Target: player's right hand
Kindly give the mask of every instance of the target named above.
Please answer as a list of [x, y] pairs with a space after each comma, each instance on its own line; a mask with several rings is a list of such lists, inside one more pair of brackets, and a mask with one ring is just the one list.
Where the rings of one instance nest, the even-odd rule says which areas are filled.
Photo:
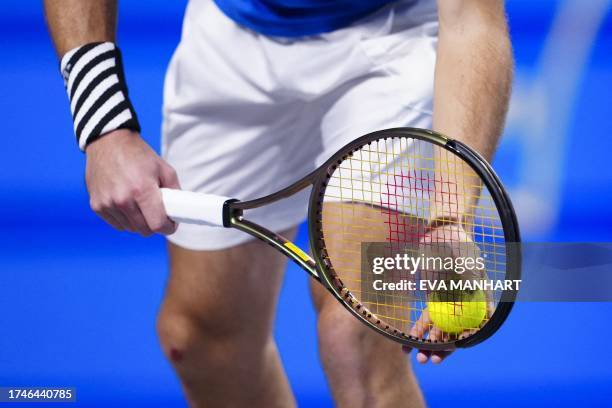
[[91, 208], [103, 219], [117, 229], [137, 232], [144, 236], [148, 236], [154, 233], [171, 234], [176, 231], [176, 224], [167, 217], [161, 198], [160, 187], [180, 189], [178, 179], [175, 170], [158, 156], [150, 146], [135, 132], [125, 129], [118, 129], [91, 143], [87, 148], [86, 182], [90, 197]]

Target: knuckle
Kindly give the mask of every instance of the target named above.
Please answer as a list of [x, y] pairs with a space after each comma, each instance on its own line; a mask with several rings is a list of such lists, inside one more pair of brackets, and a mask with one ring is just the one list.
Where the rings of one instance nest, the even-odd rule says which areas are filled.
[[165, 231], [165, 223], [161, 220], [155, 220], [151, 222], [149, 226], [151, 230], [152, 231], [158, 233], [163, 231], [164, 229]]
[[101, 203], [95, 200], [90, 200], [90, 204], [89, 202], [90, 207], [94, 212], [99, 213], [101, 212], [103, 207], [102, 207]]
[[170, 180], [174, 182], [178, 181], [178, 175], [176, 171], [173, 167], [168, 164], [164, 162], [163, 164], [162, 171], [163, 172], [165, 177]]
[[149, 201], [154, 197], [157, 192], [157, 183], [150, 183], [152, 184], [140, 185], [135, 186], [130, 189], [130, 194], [136, 202], [140, 203]]
[[129, 205], [129, 201], [125, 198], [117, 198], [113, 199], [113, 206], [119, 209], [126, 209]]
[[113, 205], [118, 208], [123, 209], [125, 209], [129, 207], [132, 200], [131, 196], [128, 194], [117, 194], [112, 200]]
[[169, 168], [168, 173], [171, 178], [175, 180], [178, 180], [178, 176], [176, 170], [174, 168], [170, 167]]
[[174, 169], [171, 165], [164, 161], [162, 161], [161, 164], [162, 165], [161, 167], [164, 172], [169, 175], [176, 174]]
[[104, 200], [96, 198], [91, 198], [89, 203], [91, 208], [94, 212], [99, 213], [103, 212], [109, 208], [109, 206]]
[[129, 195], [134, 198], [137, 199], [141, 198], [145, 192], [145, 190], [140, 186], [136, 185], [129, 187]]

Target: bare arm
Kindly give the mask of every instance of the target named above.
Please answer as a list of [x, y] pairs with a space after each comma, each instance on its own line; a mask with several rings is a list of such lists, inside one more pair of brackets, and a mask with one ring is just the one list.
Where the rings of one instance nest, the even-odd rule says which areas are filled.
[[434, 113], [434, 129], [464, 142], [478, 151], [487, 159], [491, 159], [503, 129], [508, 105], [513, 72], [513, 58], [507, 26], [503, 0], [438, 0], [440, 26], [438, 52], [435, 76]]
[[[131, 231], [146, 235], [156, 232], [167, 234], [173, 233], [177, 226], [167, 217], [161, 201], [160, 187], [179, 188], [178, 179], [173, 169], [150, 148], [137, 132], [126, 129], [117, 129], [109, 132], [89, 144], [86, 149], [87, 156], [86, 179], [92, 209], [102, 218], [117, 229]], [[91, 42], [114, 42], [117, 22], [117, 0], [44, 0], [45, 11], [48, 25], [59, 58], [72, 49]]]
[[47, 22], [58, 56], [64, 55], [67, 51], [80, 45], [92, 42], [114, 41], [115, 37], [117, 17], [117, 0], [99, 0], [95, 1], [69, 0], [44, 0], [45, 11]]
[[[507, 27], [503, 0], [438, 0], [439, 34], [434, 90], [434, 129], [455, 139], [462, 141], [490, 160], [493, 155], [503, 129], [509, 100], [513, 69], [513, 58]], [[441, 194], [442, 200], [433, 200], [430, 221], [441, 220], [443, 224], [426, 235], [425, 241], [440, 242], [445, 240], [467, 242], [471, 240], [466, 231], [471, 231], [472, 214], [480, 193], [476, 175], [459, 161], [442, 149], [436, 149], [434, 153], [436, 178], [440, 182], [435, 186], [436, 194]], [[420, 351], [416, 359], [423, 364], [430, 358], [435, 363], [441, 362], [449, 352], [435, 352], [431, 353]], [[430, 327], [431, 320], [426, 314], [420, 324], [416, 324], [414, 330]], [[440, 336], [439, 330], [434, 329], [429, 338]]]
[[[505, 13], [503, 0], [438, 0], [440, 26], [434, 89], [434, 129], [440, 132], [465, 143], [490, 160], [493, 155], [503, 129], [509, 100], [513, 71], [513, 60]], [[459, 218], [469, 224], [470, 215], [480, 193], [474, 186], [478, 184], [476, 175], [439, 149], [437, 153], [436, 168], [439, 178], [452, 177], [451, 184], [441, 183], [440, 189], [452, 202], [436, 205], [431, 217], [440, 219]], [[462, 178], [452, 178], [454, 173], [467, 175]]]

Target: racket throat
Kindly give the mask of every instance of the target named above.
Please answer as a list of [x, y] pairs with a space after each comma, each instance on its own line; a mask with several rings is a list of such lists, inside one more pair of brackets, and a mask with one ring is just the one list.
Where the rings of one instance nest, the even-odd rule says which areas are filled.
[[228, 206], [230, 211], [228, 215], [230, 224], [229, 226], [247, 233], [268, 244], [291, 259], [303, 269], [312, 277], [318, 281], [320, 280], [315, 261], [304, 251], [292, 242], [281, 236], [265, 228], [243, 218], [242, 210], [238, 209], [231, 209], [231, 202]]

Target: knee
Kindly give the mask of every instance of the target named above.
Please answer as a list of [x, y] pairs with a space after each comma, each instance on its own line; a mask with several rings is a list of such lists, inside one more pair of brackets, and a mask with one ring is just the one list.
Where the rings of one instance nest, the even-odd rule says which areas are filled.
[[177, 363], [183, 360], [185, 355], [197, 348], [202, 346], [203, 340], [202, 332], [194, 320], [180, 313], [172, 312], [162, 309], [158, 316], [157, 323], [157, 333], [163, 352], [172, 363]]
[[367, 338], [369, 329], [355, 317], [328, 292], [317, 283], [312, 282], [310, 288], [313, 301], [317, 314], [317, 326], [320, 351], [323, 355], [342, 351], [342, 348], [351, 347], [359, 347]]
[[227, 361], [236, 361], [236, 358], [247, 358], [249, 353], [257, 354], [259, 348], [265, 347], [266, 335], [252, 335], [252, 332], [240, 327], [237, 322], [217, 319], [213, 316], [194, 316], [188, 313], [174, 310], [161, 309], [157, 322], [157, 331], [162, 350], [173, 365], [187, 361], [209, 362], [209, 366], [223, 365]]
[[351, 349], [357, 350], [363, 348], [370, 337], [369, 329], [340, 304], [334, 299], [330, 297], [327, 301], [323, 302], [318, 310], [318, 320], [317, 324], [319, 340], [320, 350], [323, 356], [328, 355], [338, 355], [346, 350]]

